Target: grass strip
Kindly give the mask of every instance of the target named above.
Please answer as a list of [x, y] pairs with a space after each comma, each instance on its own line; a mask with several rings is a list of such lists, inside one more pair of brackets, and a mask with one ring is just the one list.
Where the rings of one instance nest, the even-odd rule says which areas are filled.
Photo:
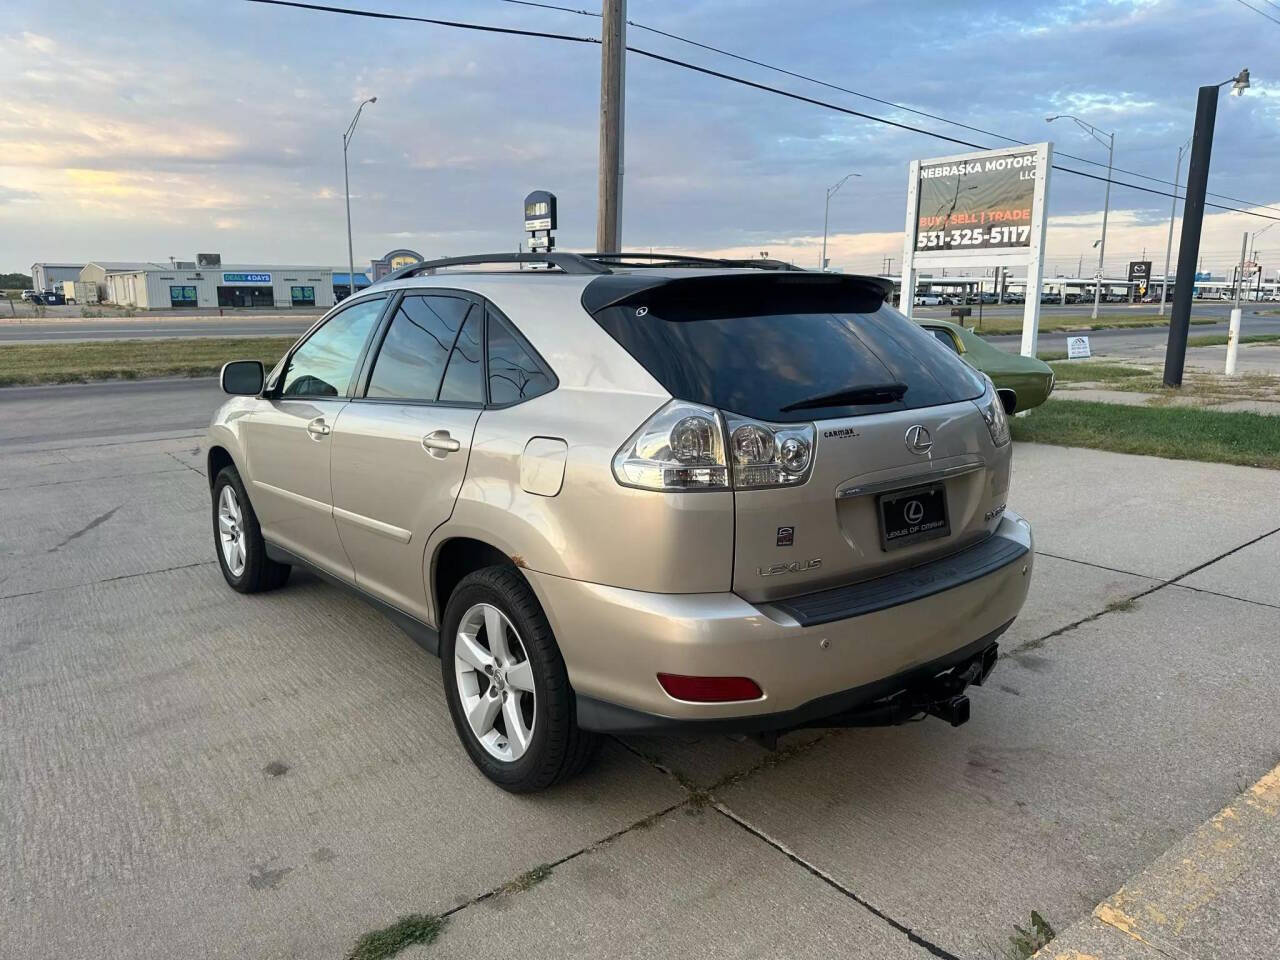
[[1114, 452], [1280, 469], [1280, 417], [1243, 412], [1226, 413], [1186, 407], [1122, 406], [1096, 402], [1052, 399], [1022, 417], [1010, 418], [1014, 440], [1105, 450]]
[[1123, 364], [1101, 361], [1076, 360], [1050, 363], [1058, 383], [1085, 382], [1107, 382], [1139, 377], [1149, 377], [1153, 373], [1148, 369]]
[[[1187, 347], [1199, 347], [1218, 346], [1227, 344], [1228, 338], [1226, 334], [1214, 334], [1189, 337], [1187, 343]], [[1280, 341], [1280, 334], [1257, 334], [1240, 336], [1239, 344], [1262, 343], [1267, 343]]]
[[15, 343], [0, 347], [0, 386], [85, 382], [100, 380], [215, 376], [226, 361], [236, 359], [260, 359], [269, 369], [297, 338], [293, 337], [208, 337], [204, 338], [157, 338], [122, 340], [103, 340], [37, 344]]

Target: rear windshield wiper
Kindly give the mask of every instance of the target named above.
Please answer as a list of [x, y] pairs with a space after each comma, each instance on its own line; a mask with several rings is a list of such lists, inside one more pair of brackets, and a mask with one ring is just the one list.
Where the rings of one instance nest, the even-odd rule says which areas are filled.
[[902, 399], [909, 388], [905, 383], [893, 382], [848, 388], [800, 400], [781, 408], [781, 412], [830, 407], [879, 404], [896, 402]]

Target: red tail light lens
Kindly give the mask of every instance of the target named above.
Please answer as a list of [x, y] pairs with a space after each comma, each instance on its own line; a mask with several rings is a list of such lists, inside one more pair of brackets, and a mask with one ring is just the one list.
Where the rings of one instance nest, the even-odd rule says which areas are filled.
[[737, 677], [692, 676], [658, 673], [656, 677], [666, 693], [676, 699], [694, 702], [719, 702], [758, 700], [763, 694], [757, 683], [749, 678]]

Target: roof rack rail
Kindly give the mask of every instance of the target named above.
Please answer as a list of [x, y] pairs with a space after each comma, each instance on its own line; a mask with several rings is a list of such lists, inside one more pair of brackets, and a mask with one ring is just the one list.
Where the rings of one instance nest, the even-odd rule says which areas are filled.
[[732, 267], [790, 271], [803, 269], [785, 262], [769, 258], [754, 259], [750, 258], [731, 259], [727, 258], [713, 258], [679, 254], [669, 254], [646, 252], [623, 252], [605, 253], [595, 252], [581, 255], [587, 259], [607, 264], [621, 264], [632, 260], [649, 261], [651, 266], [682, 265]]
[[375, 282], [382, 283], [434, 272], [438, 269], [447, 267], [494, 264], [546, 263], [556, 267], [565, 273], [582, 275], [611, 273], [608, 267], [578, 254], [565, 252], [531, 253], [503, 253], [462, 256], [415, 262], [395, 271]]

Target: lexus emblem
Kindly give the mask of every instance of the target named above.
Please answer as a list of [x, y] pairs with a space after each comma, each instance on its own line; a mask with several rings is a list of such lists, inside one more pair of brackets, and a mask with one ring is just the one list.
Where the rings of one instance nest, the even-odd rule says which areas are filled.
[[916, 424], [908, 428], [905, 435], [905, 440], [907, 447], [912, 453], [925, 454], [931, 449], [933, 441], [929, 430], [922, 425]]
[[920, 523], [924, 516], [924, 508], [920, 501], [916, 500], [911, 500], [906, 505], [904, 511], [904, 516], [908, 523], [914, 525]]

